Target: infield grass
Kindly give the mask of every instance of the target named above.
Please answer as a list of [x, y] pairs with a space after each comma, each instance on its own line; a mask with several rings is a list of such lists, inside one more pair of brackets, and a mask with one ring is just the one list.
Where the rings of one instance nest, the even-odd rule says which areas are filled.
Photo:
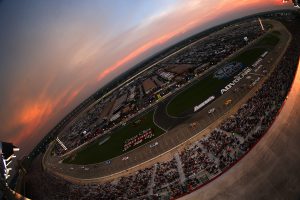
[[[158, 127], [153, 123], [153, 116], [154, 112], [153, 110], [147, 113], [146, 113], [139, 117], [137, 117], [129, 122], [124, 126], [119, 127], [118, 129], [113, 131], [111, 135], [109, 140], [101, 145], [99, 145], [100, 139], [97, 140], [90, 144], [84, 149], [81, 150], [71, 157], [64, 160], [64, 163], [81, 164], [90, 164], [105, 161], [120, 155], [124, 153], [123, 150], [124, 141], [140, 133], [145, 129], [152, 128], [154, 135], [151, 139], [147, 139], [138, 145], [127, 150], [126, 152], [138, 147], [145, 143], [150, 141], [164, 133], [164, 131]], [[139, 123], [134, 123], [139, 121]]]
[[[217, 97], [221, 95], [219, 91], [223, 88], [229, 83], [233, 80], [233, 77], [228, 79], [217, 79], [213, 77], [213, 71], [210, 75], [201, 80], [200, 80], [179, 94], [168, 104], [167, 111], [170, 115], [177, 117], [183, 116], [185, 112], [192, 109], [213, 95]], [[246, 66], [248, 66], [255, 62], [262, 53], [267, 50], [264, 48], [253, 48], [242, 53], [229, 61], [237, 61], [242, 63]]]
[[[195, 83], [184, 91], [180, 93], [168, 104], [167, 109], [168, 114], [173, 115], [171, 116], [179, 117], [185, 114], [189, 110], [191, 111], [194, 107], [198, 105], [213, 95], [217, 97], [221, 95], [219, 91], [223, 88], [229, 83], [233, 80], [233, 78], [225, 79], [221, 80], [213, 78], [214, 70], [211, 74]], [[249, 49], [240, 53], [233, 58], [228, 61], [230, 62], [235, 61], [240, 62], [247, 67], [253, 64], [259, 57], [263, 53], [267, 50], [271, 50], [279, 41], [281, 39], [277, 36], [281, 35], [274, 31], [267, 34], [262, 38], [260, 39]]]

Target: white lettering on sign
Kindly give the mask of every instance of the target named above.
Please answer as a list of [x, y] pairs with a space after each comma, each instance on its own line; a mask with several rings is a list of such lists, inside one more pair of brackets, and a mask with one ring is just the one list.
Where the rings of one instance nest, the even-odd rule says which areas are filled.
[[260, 58], [251, 66], [256, 67], [262, 60], [262, 58]]
[[249, 73], [252, 69], [247, 67], [248, 68], [246, 68], [239, 74], [238, 74], [232, 82], [225, 86], [225, 88], [221, 89], [221, 93], [222, 95], [229, 90], [237, 83]]
[[260, 77], [257, 78], [257, 79], [250, 84], [250, 88], [251, 87], [255, 86], [260, 79]]
[[215, 99], [215, 96], [210, 96], [210, 97], [200, 104], [194, 107], [194, 112], [198, 111], [200, 109], [206, 105], [210, 102]]

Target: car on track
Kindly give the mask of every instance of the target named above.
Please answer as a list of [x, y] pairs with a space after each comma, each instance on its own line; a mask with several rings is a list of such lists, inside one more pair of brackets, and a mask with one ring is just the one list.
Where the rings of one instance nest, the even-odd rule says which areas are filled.
[[126, 156], [122, 158], [122, 161], [128, 160], [129, 158], [130, 157]]
[[231, 104], [232, 101], [233, 100], [229, 99], [224, 102], [224, 103], [226, 106], [230, 104]]
[[215, 112], [215, 108], [211, 108], [208, 112], [208, 114], [213, 114], [211, 113]]
[[149, 145], [150, 148], [152, 148], [158, 145], [158, 142], [156, 142], [154, 143]]

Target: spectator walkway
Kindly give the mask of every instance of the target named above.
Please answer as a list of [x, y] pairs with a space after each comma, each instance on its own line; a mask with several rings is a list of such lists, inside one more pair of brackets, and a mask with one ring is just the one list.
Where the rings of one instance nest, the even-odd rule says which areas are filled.
[[182, 185], [185, 181], [186, 180], [185, 175], [183, 171], [182, 164], [181, 160], [178, 154], [179, 153], [177, 153], [176, 152], [174, 156], [177, 162], [177, 166], [179, 174], [181, 184], [182, 182]]
[[157, 169], [157, 165], [155, 163], [153, 170], [151, 178], [149, 185], [149, 195], [153, 195], [153, 188], [155, 184], [155, 182], [154, 181]]

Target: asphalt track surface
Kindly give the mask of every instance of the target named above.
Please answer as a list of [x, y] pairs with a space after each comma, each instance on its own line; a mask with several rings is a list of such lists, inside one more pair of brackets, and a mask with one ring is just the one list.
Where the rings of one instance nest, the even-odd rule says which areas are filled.
[[[212, 123], [216, 124], [216, 125], [229, 116], [234, 113], [234, 107], [237, 107], [236, 110], [249, 98], [254, 94], [256, 88], [252, 88], [251, 91], [247, 90], [241, 90], [237, 93], [231, 92], [227, 92], [208, 106], [189, 119], [185, 119], [183, 123], [147, 144], [144, 145], [130, 152], [112, 159], [109, 165], [102, 163], [84, 166], [73, 165], [69, 164], [57, 164], [58, 160], [49, 155], [44, 156], [43, 164], [45, 169], [72, 182], [99, 182], [109, 180], [118, 176], [122, 176], [135, 171], [139, 168], [144, 168], [157, 162], [160, 161], [166, 160], [179, 150], [178, 146], [184, 143], [188, 144], [187, 140], [200, 134], [207, 134], [215, 127], [211, 127]], [[274, 61], [273, 58], [280, 58], [282, 54], [282, 49], [287, 42], [286, 38], [280, 42], [272, 52], [268, 54], [261, 64], [266, 65], [268, 71], [272, 69]], [[238, 84], [234, 86], [231, 90], [238, 88], [243, 84], [248, 85], [260, 76], [261, 80], [258, 85], [262, 83], [265, 78], [262, 74], [262, 69], [255, 74], [252, 74], [249, 79], [244, 79]], [[224, 106], [224, 101], [228, 99], [232, 99], [232, 103], [228, 106]], [[189, 124], [197, 121], [197, 126], [193, 129], [189, 129]], [[209, 115], [207, 113], [213, 106], [216, 110], [213, 114]], [[153, 148], [149, 148], [149, 145], [157, 141], [159, 145]], [[123, 156], [128, 156], [129, 160], [122, 161]], [[272, 63], [268, 65], [267, 61]], [[177, 145], [176, 149], [173, 148]], [[284, 28], [282, 31], [286, 31]], [[45, 156], [47, 159], [45, 162]], [[274, 23], [278, 25], [275, 21]]]
[[195, 200], [200, 198], [204, 200], [208, 199], [223, 200], [238, 200], [243, 199], [247, 200], [266, 199], [286, 199], [291, 200], [300, 198], [300, 121], [300, 59], [299, 57], [298, 69], [294, 81], [287, 99], [284, 104], [279, 114], [270, 129], [250, 152], [240, 161], [220, 177], [196, 191], [179, 199], [184, 200]]

